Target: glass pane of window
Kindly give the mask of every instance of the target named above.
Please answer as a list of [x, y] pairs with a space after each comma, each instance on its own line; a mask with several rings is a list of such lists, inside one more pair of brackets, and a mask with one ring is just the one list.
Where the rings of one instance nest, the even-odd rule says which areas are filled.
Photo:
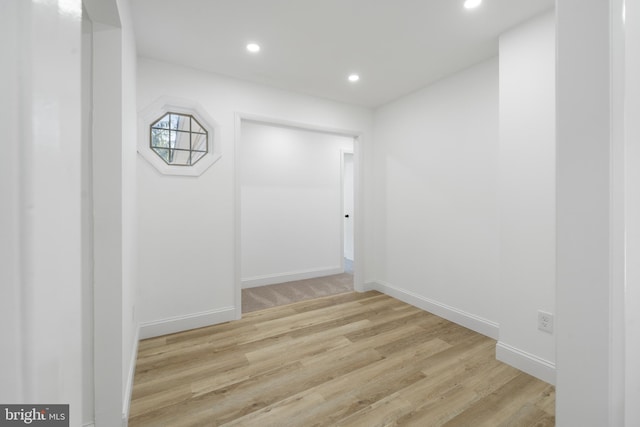
[[165, 162], [169, 163], [169, 149], [163, 148], [152, 148]]
[[203, 151], [207, 152], [207, 140], [206, 135], [202, 134], [191, 134], [191, 148], [192, 150]]
[[188, 132], [183, 132], [177, 131], [179, 132], [172, 132], [172, 134], [175, 134], [174, 139], [174, 145], [171, 147], [173, 148], [186, 150], [190, 150], [190, 133]]
[[207, 152], [197, 152], [195, 151], [191, 153], [192, 158], [191, 161], [192, 166], [194, 164], [207, 154], [205, 153]]
[[178, 127], [180, 119], [180, 115], [178, 115], [174, 113], [170, 113], [169, 115], [170, 117], [170, 121], [169, 125], [171, 129], [178, 129]]
[[176, 117], [176, 129], [188, 132], [190, 131], [191, 116], [181, 115], [172, 115], [172, 117]]
[[191, 130], [192, 132], [201, 133], [206, 133], [206, 131], [205, 130], [195, 118], [191, 117]]
[[179, 150], [171, 150], [169, 163], [173, 165], [189, 165], [190, 157], [190, 151], [186, 150], [187, 151]]
[[[152, 129], [151, 136], [151, 147], [169, 147], [170, 134], [169, 130], [159, 129]], [[168, 120], [166, 123], [168, 124]]]
[[168, 113], [160, 119], [153, 124], [152, 123], [152, 128], [157, 128], [168, 129], [170, 126], [170, 114]]

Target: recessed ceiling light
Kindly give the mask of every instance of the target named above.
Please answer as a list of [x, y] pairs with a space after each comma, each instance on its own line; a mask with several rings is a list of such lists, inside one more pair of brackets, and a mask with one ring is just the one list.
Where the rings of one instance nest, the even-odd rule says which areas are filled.
[[479, 6], [482, 2], [482, 0], [465, 0], [464, 5], [465, 8], [468, 9], [473, 9]]
[[256, 53], [260, 51], [260, 47], [258, 44], [254, 43], [248, 43], [246, 47], [247, 50], [252, 53]]
[[348, 76], [348, 80], [351, 82], [357, 82], [360, 78], [358, 74], [351, 74]]

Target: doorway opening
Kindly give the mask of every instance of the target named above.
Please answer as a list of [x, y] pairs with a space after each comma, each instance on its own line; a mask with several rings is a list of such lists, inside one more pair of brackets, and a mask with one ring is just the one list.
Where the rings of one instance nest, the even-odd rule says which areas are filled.
[[237, 202], [236, 233], [236, 310], [238, 319], [246, 312], [318, 297], [353, 291], [358, 278], [356, 265], [357, 177], [358, 134], [295, 124], [238, 116], [236, 131], [236, 198]]

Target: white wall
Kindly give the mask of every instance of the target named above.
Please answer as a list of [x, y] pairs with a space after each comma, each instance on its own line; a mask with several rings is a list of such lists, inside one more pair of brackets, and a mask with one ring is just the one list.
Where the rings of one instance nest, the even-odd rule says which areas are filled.
[[555, 335], [537, 329], [537, 310], [555, 313], [555, 18], [553, 12], [533, 19], [504, 34], [500, 38], [500, 214], [500, 281], [498, 321], [500, 325], [500, 335], [497, 350], [498, 358], [551, 383], [555, 382]]
[[364, 162], [368, 161], [367, 146], [371, 128], [372, 115], [369, 110], [247, 83], [149, 59], [139, 58], [138, 69], [138, 107], [144, 108], [162, 96], [178, 97], [200, 103], [220, 126], [220, 142], [222, 146], [222, 158], [199, 177], [163, 176], [138, 155], [138, 239], [140, 298], [139, 314], [142, 325], [141, 336], [150, 336], [231, 319], [235, 317], [235, 239], [234, 132], [236, 113], [255, 115], [324, 127], [364, 132]]
[[625, 426], [640, 426], [640, 366], [637, 361], [640, 360], [640, 123], [638, 119], [640, 115], [640, 0], [626, 0], [626, 23], [625, 27], [626, 37], [626, 145], [626, 187], [627, 255], [626, 307], [626, 387]]
[[373, 185], [378, 193], [375, 210], [381, 213], [377, 220], [378, 287], [386, 292], [491, 336], [497, 337], [499, 289], [498, 188], [498, 60], [494, 58], [459, 73], [377, 110], [375, 116], [375, 181]]
[[70, 404], [70, 425], [80, 425], [82, 416], [82, 369], [81, 184], [81, 1], [69, 1], [64, 3], [16, 0], [0, 3], [0, 35], [3, 42], [3, 64], [0, 68], [0, 122], [5, 135], [0, 158], [0, 236], [0, 333], [3, 338], [0, 354], [0, 400], [4, 403], [51, 403]]
[[241, 249], [242, 287], [246, 288], [341, 273], [343, 261], [341, 159], [341, 149], [353, 149], [353, 138], [349, 137], [248, 121], [243, 121], [239, 153], [241, 196]]

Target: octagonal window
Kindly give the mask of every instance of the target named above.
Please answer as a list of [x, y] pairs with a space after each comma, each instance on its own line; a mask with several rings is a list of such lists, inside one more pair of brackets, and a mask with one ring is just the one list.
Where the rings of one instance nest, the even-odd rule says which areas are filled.
[[192, 115], [169, 112], [151, 124], [150, 129], [150, 147], [167, 165], [178, 166], [193, 166], [208, 153], [209, 145], [207, 130]]

